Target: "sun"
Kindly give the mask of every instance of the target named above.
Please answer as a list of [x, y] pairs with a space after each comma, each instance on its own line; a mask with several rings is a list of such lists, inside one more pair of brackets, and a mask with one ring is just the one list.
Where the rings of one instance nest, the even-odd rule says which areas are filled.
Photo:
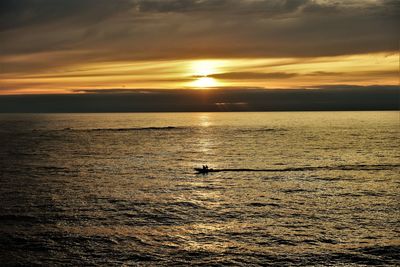
[[192, 77], [196, 78], [189, 86], [202, 89], [206, 88], [215, 87], [219, 85], [218, 81], [212, 77], [208, 77], [208, 76], [218, 72], [217, 71], [218, 64], [216, 62], [208, 60], [199, 60], [201, 61], [196, 61], [192, 63], [191, 67], [191, 71]]
[[193, 87], [202, 88], [206, 88], [213, 87], [217, 86], [217, 81], [215, 79], [208, 77], [199, 77], [201, 78], [197, 78], [194, 82], [193, 80], [192, 85]]

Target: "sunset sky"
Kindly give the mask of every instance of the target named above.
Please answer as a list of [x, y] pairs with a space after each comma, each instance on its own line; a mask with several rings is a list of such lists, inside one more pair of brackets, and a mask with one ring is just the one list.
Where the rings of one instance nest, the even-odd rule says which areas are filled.
[[103, 89], [193, 89], [216, 88], [263, 88], [270, 89], [321, 88], [325, 86], [352, 85], [365, 87], [379, 85], [395, 86], [399, 84], [399, 27], [400, 1], [390, 0], [205, 0], [2, 0], [0, 4], [0, 80], [0, 95], [27, 94], [60, 94], [79, 93]]

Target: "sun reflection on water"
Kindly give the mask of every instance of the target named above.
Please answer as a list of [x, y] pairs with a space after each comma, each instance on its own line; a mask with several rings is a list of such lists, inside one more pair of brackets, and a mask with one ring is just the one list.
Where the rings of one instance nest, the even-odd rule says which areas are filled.
[[199, 125], [203, 127], [207, 127], [211, 126], [210, 118], [210, 114], [206, 113], [201, 113], [198, 119], [199, 119]]

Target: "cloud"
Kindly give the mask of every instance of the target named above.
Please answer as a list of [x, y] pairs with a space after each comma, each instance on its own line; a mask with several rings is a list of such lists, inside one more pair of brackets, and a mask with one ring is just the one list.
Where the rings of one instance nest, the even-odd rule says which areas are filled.
[[75, 89], [71, 91], [75, 93], [94, 94], [153, 94], [157, 92], [157, 90], [142, 89], [136, 88], [138, 89], [129, 89], [119, 88], [116, 88], [112, 89]]
[[278, 111], [309, 110], [398, 110], [399, 86], [355, 86], [349, 85], [327, 86], [322, 85], [317, 88], [284, 90], [280, 89], [270, 90], [255, 88], [233, 88], [204, 91], [200, 90], [158, 89], [151, 90], [139, 89], [135, 90], [131, 89], [124, 91], [120, 88], [105, 90], [79, 90], [82, 94], [52, 95], [28, 95], [0, 96], [0, 112], [108, 112], [187, 111]]
[[230, 0], [215, 0], [209, 1], [187, 0], [136, 0], [137, 7], [140, 12], [161, 13], [192, 13], [196, 12], [219, 13], [241, 14], [256, 13], [272, 14], [273, 15], [286, 13], [295, 11], [301, 7], [313, 1], [307, 0], [270, 0], [266, 1]]
[[101, 21], [109, 17], [115, 16], [117, 13], [132, 7], [131, 1], [121, 0], [114, 0], [112, 1], [104, 0], [22, 0], [4, 0], [0, 2], [0, 31], [12, 30], [18, 28], [30, 28], [47, 24], [55, 24], [60, 26], [61, 23], [71, 23], [77, 25], [89, 26], [94, 23]]
[[[397, 50], [398, 42], [397, 25], [400, 7], [397, 1], [356, 1], [264, 0], [251, 1], [245, 0], [115, 0], [111, 1], [105, 0], [2, 0], [1, 4], [0, 35], [0, 55], [10, 55], [31, 54], [48, 51], [84, 52], [86, 61], [97, 61], [132, 60], [180, 58], [285, 57], [304, 57], [327, 56]], [[77, 54], [67, 60], [66, 64], [80, 61], [81, 57]]]
[[337, 77], [341, 76], [356, 77], [366, 77], [364, 78], [371, 77], [395, 77], [399, 75], [399, 71], [395, 70], [385, 70], [381, 71], [363, 71], [343, 72], [335, 72], [317, 71], [309, 73], [303, 74], [306, 76], [322, 77], [324, 76]]
[[220, 73], [216, 74], [208, 75], [208, 77], [220, 79], [230, 79], [237, 80], [246, 79], [244, 80], [250, 79], [248, 80], [255, 79], [285, 79], [293, 77], [299, 75], [295, 73], [277, 72], [268, 73], [254, 72], [229, 72], [227, 73]]

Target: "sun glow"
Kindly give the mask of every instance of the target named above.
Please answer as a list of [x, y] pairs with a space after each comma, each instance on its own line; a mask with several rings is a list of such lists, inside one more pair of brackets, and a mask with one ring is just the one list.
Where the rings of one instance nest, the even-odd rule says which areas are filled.
[[192, 87], [201, 88], [206, 88], [215, 87], [219, 85], [219, 83], [216, 79], [207, 76], [214, 74], [218, 72], [218, 66], [217, 62], [212, 61], [208, 60], [202, 60], [200, 61], [196, 61], [191, 65], [191, 69], [192, 77], [194, 77], [197, 79], [190, 83], [191, 88]]
[[192, 84], [193, 87], [204, 88], [214, 87], [218, 84], [216, 80], [212, 78], [208, 77], [199, 77], [201, 78], [197, 78]]
[[216, 72], [216, 63], [215, 63], [211, 61], [197, 61], [193, 63], [192, 68], [194, 74], [198, 76], [207, 76]]

